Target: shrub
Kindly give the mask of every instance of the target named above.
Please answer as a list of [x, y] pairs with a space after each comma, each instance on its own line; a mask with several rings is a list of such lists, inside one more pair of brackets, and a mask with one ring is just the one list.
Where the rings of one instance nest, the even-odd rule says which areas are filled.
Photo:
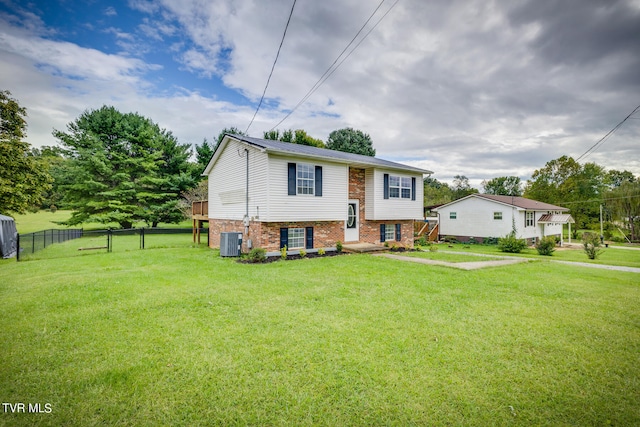
[[490, 245], [497, 245], [499, 242], [499, 238], [495, 237], [488, 237], [483, 239], [483, 244]]
[[307, 254], [306, 250], [302, 249], [300, 249], [299, 254], [301, 258], [305, 258]]
[[478, 242], [474, 237], [470, 237], [468, 241], [468, 244], [472, 245], [473, 244], [478, 244]]
[[286, 260], [287, 256], [287, 247], [286, 245], [282, 247], [280, 251], [282, 260]]
[[535, 247], [538, 253], [538, 254], [546, 256], [551, 256], [555, 250], [556, 240], [555, 236], [548, 236], [539, 240]]
[[432, 245], [429, 247], [429, 251], [432, 252], [436, 252], [438, 251], [438, 247], [436, 245]]
[[50, 207], [50, 211], [51, 213], [55, 213], [57, 210], [57, 206], [53, 204]]
[[263, 248], [252, 248], [248, 255], [248, 259], [253, 263], [262, 263], [266, 261], [266, 250]]
[[339, 253], [341, 253], [343, 249], [343, 246], [341, 241], [337, 241], [336, 244], [336, 251]]
[[426, 246], [427, 244], [427, 242], [424, 236], [415, 240], [415, 244], [419, 246]]
[[319, 248], [317, 253], [319, 254], [317, 255], [323, 256], [327, 253], [326, 252], [324, 248]]
[[526, 241], [523, 239], [518, 239], [514, 233], [511, 233], [504, 237], [505, 238], [500, 238], [498, 242], [498, 249], [503, 252], [512, 253], [519, 253], [527, 247]]
[[600, 248], [601, 243], [599, 237], [593, 233], [585, 232], [582, 236], [584, 250], [589, 259], [595, 260], [602, 251]]
[[444, 242], [451, 243], [458, 243], [458, 241], [455, 237], [451, 236], [445, 236], [443, 239]]

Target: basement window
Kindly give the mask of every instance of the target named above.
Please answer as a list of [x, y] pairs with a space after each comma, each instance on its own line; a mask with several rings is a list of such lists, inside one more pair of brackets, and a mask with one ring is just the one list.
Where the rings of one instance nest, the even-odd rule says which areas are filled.
[[305, 228], [289, 228], [288, 233], [288, 249], [300, 249], [305, 247]]

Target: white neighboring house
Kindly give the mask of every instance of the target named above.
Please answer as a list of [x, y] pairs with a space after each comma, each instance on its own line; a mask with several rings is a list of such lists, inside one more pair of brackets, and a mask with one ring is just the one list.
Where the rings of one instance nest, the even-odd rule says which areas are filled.
[[334, 247], [337, 241], [347, 243], [363, 242], [377, 244], [392, 241], [402, 246], [413, 246], [413, 222], [423, 216], [423, 191], [422, 176], [430, 171], [373, 157], [277, 141], [227, 134], [216, 149], [203, 174], [208, 177], [208, 194], [207, 213], [199, 212], [209, 220], [209, 245], [217, 248], [220, 244], [220, 232], [243, 232], [244, 252], [250, 247], [262, 247], [272, 252], [286, 246], [290, 250]]
[[517, 238], [526, 239], [528, 244], [533, 244], [539, 239], [546, 236], [558, 236], [562, 240], [563, 224], [569, 224], [569, 232], [574, 219], [567, 213], [569, 209], [521, 197], [504, 196], [481, 194], [473, 194], [433, 209], [438, 213], [439, 221], [439, 236], [451, 236], [461, 241], [465, 242], [472, 238], [480, 242], [485, 238], [506, 236], [515, 228]]

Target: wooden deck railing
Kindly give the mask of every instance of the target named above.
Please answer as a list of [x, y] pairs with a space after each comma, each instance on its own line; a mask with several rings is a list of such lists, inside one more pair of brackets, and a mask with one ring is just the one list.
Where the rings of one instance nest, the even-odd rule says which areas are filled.
[[192, 216], [208, 216], [208, 201], [206, 200], [204, 201], [198, 201], [192, 202]]

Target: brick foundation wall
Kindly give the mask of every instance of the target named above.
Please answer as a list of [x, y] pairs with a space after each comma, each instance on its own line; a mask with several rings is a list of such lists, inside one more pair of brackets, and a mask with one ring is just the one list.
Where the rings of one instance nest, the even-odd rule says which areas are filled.
[[[243, 253], [248, 251], [246, 245], [247, 239], [252, 239], [252, 247], [261, 247], [268, 251], [278, 251], [280, 248], [280, 228], [309, 227], [314, 227], [314, 248], [319, 248], [334, 247], [337, 241], [344, 241], [344, 221], [292, 222], [261, 222], [251, 221], [249, 228], [249, 233], [245, 237], [243, 234]], [[211, 248], [219, 248], [220, 244], [220, 233], [225, 232], [240, 232], [244, 233], [244, 226], [242, 221], [236, 220], [230, 220], [210, 219], [209, 226], [209, 242]]]

